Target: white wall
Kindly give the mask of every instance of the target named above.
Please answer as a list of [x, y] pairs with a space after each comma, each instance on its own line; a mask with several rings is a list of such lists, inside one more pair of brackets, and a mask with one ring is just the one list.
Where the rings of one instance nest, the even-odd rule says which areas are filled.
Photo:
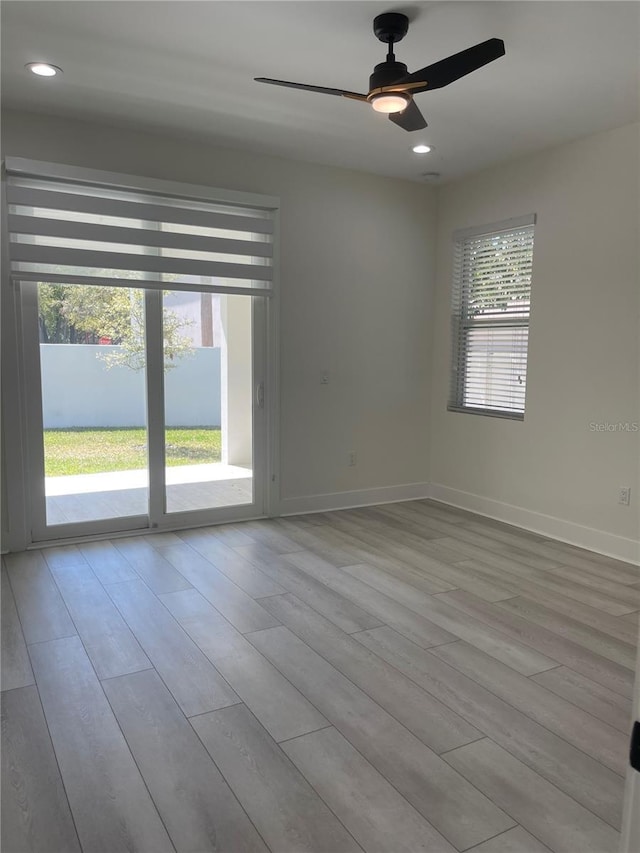
[[[362, 173], [213, 148], [205, 144], [103, 125], [8, 111], [3, 118], [3, 156], [11, 155], [281, 196], [281, 492], [283, 499], [424, 482], [428, 477], [429, 340], [430, 336], [435, 195], [431, 187]], [[330, 385], [319, 385], [323, 369], [330, 370]], [[348, 452], [357, 452], [357, 467], [348, 467]], [[398, 156], [410, 156], [399, 139]]]
[[[437, 282], [434, 334], [431, 433], [431, 479], [440, 497], [596, 548], [636, 557], [640, 498], [638, 470], [640, 432], [592, 431], [591, 423], [640, 423], [638, 361], [639, 125], [630, 125], [503, 165], [441, 188], [438, 200]], [[494, 222], [530, 213], [538, 214], [535, 237], [526, 411], [524, 422], [446, 412], [449, 363], [449, 304], [452, 269], [452, 232], [458, 228]], [[630, 485], [634, 490], [631, 507], [618, 506], [618, 487]]]

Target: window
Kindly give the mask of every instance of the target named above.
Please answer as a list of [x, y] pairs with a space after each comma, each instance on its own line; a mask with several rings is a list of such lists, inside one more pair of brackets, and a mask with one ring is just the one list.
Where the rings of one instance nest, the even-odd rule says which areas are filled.
[[454, 269], [452, 303], [452, 361], [448, 410], [519, 419], [524, 419], [533, 244], [535, 215], [454, 233]]

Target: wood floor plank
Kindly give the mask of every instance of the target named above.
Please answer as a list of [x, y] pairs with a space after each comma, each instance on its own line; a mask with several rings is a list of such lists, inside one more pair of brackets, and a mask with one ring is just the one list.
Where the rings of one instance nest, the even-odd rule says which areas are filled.
[[345, 511], [332, 523], [345, 536], [346, 542], [353, 542], [356, 546], [378, 555], [382, 555], [383, 559], [419, 569], [423, 569], [422, 554], [422, 548], [427, 541], [429, 534], [423, 529], [423, 536], [419, 537], [408, 531], [402, 531], [391, 524], [384, 524], [384, 516], [373, 524], [371, 519]]
[[580, 674], [566, 667], [562, 667], [532, 676], [531, 679], [570, 702], [617, 729], [626, 735], [630, 732], [632, 720], [632, 703], [629, 699], [611, 691]]
[[520, 539], [528, 542], [532, 544], [543, 544], [553, 541], [544, 535], [525, 528], [522, 528], [497, 519], [471, 512], [461, 511], [467, 514], [463, 520], [464, 526], [473, 528], [474, 524], [478, 526], [478, 532], [484, 532], [486, 536], [495, 531], [515, 535]]
[[616, 639], [605, 633], [601, 632], [594, 627], [590, 627], [567, 616], [559, 614], [539, 603], [523, 597], [519, 596], [499, 603], [499, 606], [574, 642], [606, 658], [622, 665], [632, 670], [635, 668], [636, 654], [636, 646]]
[[455, 853], [455, 849], [363, 758], [335, 728], [331, 727], [287, 742], [281, 747], [367, 853]]
[[285, 553], [294, 552], [301, 549], [300, 544], [276, 526], [267, 521], [249, 521], [244, 523], [243, 528], [243, 532], [248, 535], [251, 539], [259, 544], [263, 544], [271, 550], [277, 553]]
[[510, 705], [482, 686], [435, 656], [417, 646], [387, 626], [354, 635], [361, 642], [459, 715], [466, 719], [525, 764], [616, 828], [620, 826], [622, 816], [623, 780], [618, 775]]
[[591, 551], [568, 542], [556, 539], [547, 539], [545, 543], [554, 550], [587, 558], [594, 562], [607, 566], [612, 566], [630, 569], [640, 570], [640, 567], [628, 561], [623, 560], [595, 551]]
[[151, 667], [151, 663], [128, 627], [124, 620], [87, 563], [75, 563], [67, 565], [57, 565], [52, 570], [56, 583], [71, 614], [83, 643], [100, 679], [122, 675]]
[[384, 624], [390, 624], [398, 631], [424, 647], [455, 641], [457, 637], [377, 591], [372, 587], [347, 574], [311, 552], [299, 552], [295, 554], [286, 554], [284, 558], [312, 577], [317, 579], [347, 599], [357, 604], [380, 620]]
[[378, 547], [369, 545], [362, 539], [357, 539], [342, 531], [333, 531], [334, 535], [338, 535], [343, 548], [353, 558], [333, 565], [342, 565], [369, 564], [377, 567], [424, 591], [429, 592], [428, 585], [445, 582], [450, 586], [466, 589], [488, 600], [498, 600], [509, 597], [514, 594], [493, 584], [478, 578], [471, 572], [443, 562], [427, 555], [422, 550], [409, 552], [412, 556], [409, 562], [385, 556]]
[[608, 597], [629, 606], [633, 606], [636, 610], [640, 609], [640, 590], [633, 585], [623, 584], [582, 569], [562, 565], [547, 573], [552, 576], [567, 581], [572, 581], [581, 586], [585, 586], [603, 594]]
[[159, 594], [176, 591], [188, 588], [191, 584], [165, 557], [160, 551], [141, 538], [132, 537], [115, 541], [118, 550], [135, 571], [135, 575], [143, 579], [147, 585], [154, 593]]
[[109, 853], [141, 851], [159, 853], [171, 853], [173, 848], [78, 636], [39, 644], [31, 648], [32, 662], [46, 717], [82, 847], [86, 851]]
[[371, 538], [370, 528], [372, 519], [380, 523], [376, 525], [375, 542], [382, 548], [391, 549], [390, 553], [409, 562], [420, 561], [424, 549], [432, 544], [441, 543], [462, 554], [472, 548], [474, 555], [483, 555], [482, 559], [492, 559], [503, 565], [508, 561], [516, 561], [522, 565], [537, 569], [551, 568], [558, 565], [558, 561], [524, 551], [503, 542], [487, 537], [469, 529], [465, 525], [453, 524], [418, 515], [412, 515], [410, 510], [399, 516], [400, 510], [387, 506], [370, 510], [356, 510], [352, 515], [364, 523], [359, 534], [363, 540]]
[[[433, 558], [421, 554], [421, 563], [429, 572], [431, 577], [436, 577], [447, 582], [454, 588], [462, 588], [487, 601], [498, 601], [512, 597], [514, 593], [495, 583], [489, 582], [477, 577], [474, 573], [457, 565], [449, 565]], [[423, 574], [423, 570], [409, 568], [397, 573], [400, 578], [410, 584], [424, 590], [422, 584], [417, 583]]]
[[382, 624], [380, 620], [292, 564], [284, 561], [280, 555], [274, 553], [264, 546], [255, 544], [238, 548], [239, 552], [275, 580], [286, 591], [293, 593], [347, 633], [363, 630]]
[[516, 642], [480, 621], [468, 616], [461, 618], [457, 610], [446, 603], [446, 594], [440, 594], [436, 597], [421, 595], [417, 591], [395, 579], [383, 578], [378, 570], [365, 565], [346, 567], [342, 570], [394, 598], [399, 603], [431, 621], [459, 639], [466, 640], [521, 673], [528, 675], [557, 666], [558, 661], [541, 654], [529, 647]]
[[385, 711], [286, 628], [280, 627], [249, 634], [248, 638], [321, 712], [362, 755], [454, 846], [463, 849], [484, 840], [512, 826], [515, 822], [456, 774], [450, 774], [448, 765]]
[[2, 821], [1, 848], [8, 853], [80, 853], [80, 846], [59, 771], [36, 687], [29, 686], [12, 690], [2, 697]]
[[362, 850], [300, 773], [245, 706], [240, 705], [194, 718], [191, 723], [255, 825], [271, 849], [296, 853], [326, 851], [334, 853], [355, 853]]
[[26, 643], [31, 644], [76, 635], [76, 630], [44, 559], [36, 550], [8, 554], [5, 559], [14, 597]]
[[34, 679], [21, 626], [15, 604], [6, 569], [3, 562], [1, 573], [1, 616], [0, 620], [1, 634], [1, 660], [0, 671], [1, 687], [3, 691], [27, 686], [34, 683]]
[[549, 853], [549, 848], [534, 837], [520, 826], [508, 831], [473, 848], [467, 853]]
[[591, 572], [600, 572], [612, 580], [616, 580], [621, 583], [637, 583], [640, 578], [640, 567], [592, 552], [558, 541], [549, 541], [540, 548], [541, 553], [545, 554], [563, 564]]
[[193, 853], [197, 851], [217, 851], [229, 853], [267, 853], [267, 848], [216, 767], [196, 734], [155, 671], [147, 671], [111, 679], [103, 684], [106, 694], [152, 797], [178, 853]]
[[523, 530], [486, 519], [479, 521], [477, 515], [474, 519], [464, 522], [464, 527], [475, 532], [525, 551], [549, 557], [557, 562], [562, 562], [560, 557], [553, 556], [543, 550], [545, 540], [541, 537]]
[[548, 608], [599, 630], [625, 642], [635, 644], [637, 640], [627, 623], [627, 618], [636, 614], [627, 614], [615, 616], [566, 596], [547, 589], [543, 583], [532, 582], [523, 577], [515, 575], [477, 561], [467, 561], [455, 564], [466, 569], [484, 579], [496, 582], [511, 590], [514, 594], [538, 601]]
[[[413, 510], [419, 511], [428, 517], [438, 518], [441, 520], [457, 524], [466, 522], [479, 518], [476, 514], [452, 505], [431, 499], [419, 499], [406, 502], [407, 506]], [[394, 506], [397, 504], [387, 505], [388, 506]]]
[[432, 649], [434, 654], [489, 689], [502, 699], [622, 776], [625, 775], [628, 762], [628, 737], [529, 679], [524, 677], [470, 645], [460, 642]]
[[262, 655], [235, 629], [194, 589], [168, 594], [161, 597], [164, 603], [190, 636], [276, 741], [292, 738], [326, 726], [328, 722], [270, 662]]
[[86, 560], [77, 545], [61, 545], [63, 546], [50, 547], [42, 549], [41, 553], [50, 569], [61, 566], [80, 564], [86, 563]]
[[439, 753], [483, 737], [480, 732], [414, 683], [290, 594], [268, 598], [264, 604], [276, 617], [304, 642], [326, 660], [429, 747]]
[[181, 541], [177, 533], [166, 531], [168, 532], [161, 532], [155, 531], [143, 537], [144, 541], [156, 548], [160, 548], [172, 544], [179, 544]]
[[467, 565], [470, 560], [497, 568], [543, 587], [547, 591], [553, 591], [615, 616], [621, 615], [638, 609], [634, 603], [626, 604], [594, 589], [572, 580], [566, 580], [547, 572], [539, 571], [507, 558], [499, 558], [494, 554], [464, 544], [451, 539], [443, 539], [428, 543], [427, 548], [443, 547], [458, 555], [458, 561]]
[[344, 567], [344, 571], [371, 585], [388, 596], [393, 597], [401, 603], [406, 603], [399, 597], [402, 592], [410, 600], [414, 602], [429, 602], [431, 594], [443, 592], [456, 588], [456, 586], [444, 581], [429, 580], [425, 572], [423, 576], [424, 580], [423, 588], [418, 588], [410, 583], [402, 580], [397, 574], [393, 574], [369, 564], [356, 564], [356, 565]]
[[402, 517], [407, 513], [415, 519], [422, 519], [426, 521], [434, 519], [457, 525], [479, 518], [476, 514], [461, 509], [441, 502], [428, 499], [419, 499], [389, 504], [382, 504], [377, 508], [392, 512]]
[[628, 668], [606, 659], [575, 643], [515, 615], [496, 605], [490, 605], [461, 590], [447, 593], [447, 600], [461, 611], [498, 627], [500, 631], [554, 658], [563, 664], [614, 691], [628, 697], [633, 694], [634, 674]]
[[219, 571], [207, 560], [186, 544], [171, 546], [162, 549], [162, 553], [173, 566], [236, 628], [242, 633], [274, 626], [277, 622], [257, 602]]
[[189, 545], [203, 557], [213, 564], [217, 569], [253, 598], [258, 598], [278, 594], [282, 594], [285, 590], [263, 573], [252, 563], [243, 557], [237, 549], [230, 547], [211, 534], [197, 531], [181, 532], [181, 539]]
[[248, 534], [244, 532], [244, 526], [245, 522], [234, 523], [215, 525], [201, 529], [230, 547], [234, 547], [251, 544], [253, 540]]
[[91, 567], [101, 583], [106, 584], [136, 579], [138, 576], [130, 564], [125, 558], [116, 545], [107, 540], [96, 542], [83, 543], [78, 550]]
[[440, 531], [442, 537], [429, 539], [429, 545], [441, 545], [470, 558], [483, 560], [508, 569], [513, 563], [536, 570], [548, 570], [557, 567], [560, 563], [559, 559], [554, 559], [524, 550], [470, 529], [463, 525], [456, 526], [436, 521], [426, 521], [427, 528], [433, 531]]
[[[325, 524], [309, 524], [305, 522], [309, 516], [280, 518], [274, 520], [279, 529], [284, 530], [288, 537], [300, 544], [300, 549], [308, 550], [337, 566], [347, 565], [353, 562], [353, 557], [343, 546], [342, 542], [334, 530]], [[304, 518], [304, 523], [300, 520]]]
[[485, 739], [447, 753], [446, 760], [495, 802], [510, 813], [522, 826], [556, 853], [600, 853], [617, 850], [619, 839], [617, 832], [535, 773], [489, 739]]
[[236, 694], [162, 604], [140, 580], [109, 585], [106, 589], [138, 641], [187, 717], [223, 707], [240, 701]]
[[488, 559], [491, 553], [491, 560], [498, 565], [507, 566], [511, 561], [537, 570], [548, 571], [554, 570], [561, 561], [557, 558], [541, 554], [528, 548], [522, 548], [520, 544], [515, 545], [487, 535], [483, 532], [471, 529], [466, 525], [455, 527], [448, 524], [446, 528], [441, 523], [429, 522], [432, 527], [436, 527], [446, 533], [446, 537], [454, 541], [459, 549], [477, 553], [480, 559]]

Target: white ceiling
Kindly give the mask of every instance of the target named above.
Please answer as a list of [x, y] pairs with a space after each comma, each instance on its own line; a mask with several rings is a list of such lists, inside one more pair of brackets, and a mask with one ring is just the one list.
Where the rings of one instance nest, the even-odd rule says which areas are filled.
[[[447, 180], [526, 153], [638, 120], [640, 3], [634, 2], [531, 2], [451, 0], [402, 4], [372, 0], [307, 2], [153, 0], [70, 1], [5, 0], [2, 4], [2, 85], [4, 106], [61, 115], [89, 118], [209, 140], [213, 144], [416, 179], [425, 171], [437, 171]], [[412, 22], [407, 36], [397, 48], [397, 56], [412, 71], [493, 36], [505, 39], [506, 56], [445, 88], [415, 98], [430, 123], [426, 130], [407, 134], [366, 105], [350, 100], [256, 84], [253, 76], [264, 76], [366, 92], [373, 65], [384, 60], [385, 47], [372, 34], [372, 18], [389, 10], [407, 12]], [[44, 59], [65, 69], [56, 79], [38, 79], [24, 70], [25, 62]], [[435, 151], [419, 157], [409, 150], [416, 141], [427, 141]]]

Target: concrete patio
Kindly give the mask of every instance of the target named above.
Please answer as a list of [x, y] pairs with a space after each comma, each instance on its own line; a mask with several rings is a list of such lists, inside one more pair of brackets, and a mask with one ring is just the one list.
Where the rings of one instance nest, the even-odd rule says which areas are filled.
[[[126, 471], [52, 477], [45, 478], [45, 488], [48, 524], [59, 524], [148, 514], [148, 473], [146, 469]], [[218, 463], [199, 465], [177, 466], [166, 468], [167, 494], [167, 512], [177, 512], [246, 504], [252, 501], [253, 477], [251, 468]]]

